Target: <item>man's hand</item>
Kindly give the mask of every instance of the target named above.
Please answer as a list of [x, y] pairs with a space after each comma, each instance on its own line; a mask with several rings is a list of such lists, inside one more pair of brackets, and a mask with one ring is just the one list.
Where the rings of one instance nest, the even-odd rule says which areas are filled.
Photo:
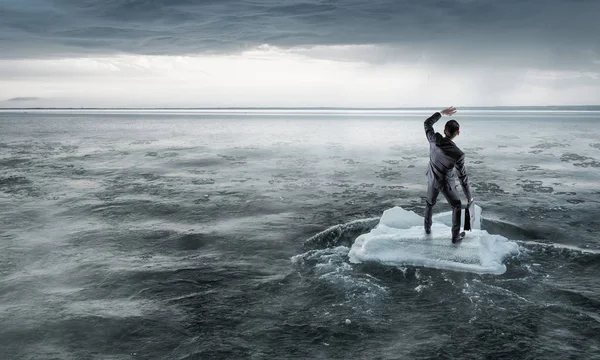
[[456, 113], [457, 111], [455, 107], [451, 106], [451, 107], [445, 109], [441, 111], [440, 112], [441, 116], [442, 115], [450, 116]]
[[470, 198], [472, 199], [468, 200], [467, 204], [470, 205], [474, 200], [474, 198]]

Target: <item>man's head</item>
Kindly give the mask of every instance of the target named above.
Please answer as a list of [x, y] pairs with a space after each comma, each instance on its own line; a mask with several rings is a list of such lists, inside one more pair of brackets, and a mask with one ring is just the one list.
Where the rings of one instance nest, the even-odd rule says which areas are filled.
[[456, 136], [460, 134], [460, 128], [459, 123], [455, 120], [449, 120], [445, 125], [444, 132], [445, 136], [450, 139], [452, 139], [456, 137]]

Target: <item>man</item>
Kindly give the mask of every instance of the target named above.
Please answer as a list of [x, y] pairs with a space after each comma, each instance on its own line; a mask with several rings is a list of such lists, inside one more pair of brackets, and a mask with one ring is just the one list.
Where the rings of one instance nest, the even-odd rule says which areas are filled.
[[427, 172], [428, 186], [424, 225], [426, 234], [430, 234], [431, 230], [433, 209], [440, 191], [452, 207], [452, 243], [457, 243], [464, 238], [466, 232], [460, 232], [461, 216], [461, 202], [456, 187], [453, 168], [456, 168], [461, 185], [469, 205], [473, 200], [470, 190], [468, 178], [464, 164], [464, 153], [454, 144], [453, 139], [460, 134], [460, 126], [456, 120], [449, 120], [445, 125], [444, 136], [434, 131], [433, 126], [442, 116], [450, 116], [456, 113], [455, 107], [451, 107], [435, 113], [424, 122], [425, 133], [430, 145], [430, 160]]

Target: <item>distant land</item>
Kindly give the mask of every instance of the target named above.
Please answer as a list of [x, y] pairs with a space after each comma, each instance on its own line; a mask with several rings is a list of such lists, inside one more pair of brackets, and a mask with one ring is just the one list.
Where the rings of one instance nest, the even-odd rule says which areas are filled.
[[6, 100], [8, 102], [17, 102], [30, 101], [41, 100], [44, 98], [36, 97], [16, 97]]
[[[106, 108], [94, 107], [0, 107], [0, 110], [191, 110], [195, 111], [200, 110], [441, 110], [446, 106], [428, 107], [219, 107], [175, 108], [167, 107], [163, 108], [159, 107], [154, 108], [144, 107], [108, 107]], [[600, 105], [572, 105], [568, 106], [475, 106], [455, 106], [461, 110], [547, 110], [580, 111], [600, 111]]]

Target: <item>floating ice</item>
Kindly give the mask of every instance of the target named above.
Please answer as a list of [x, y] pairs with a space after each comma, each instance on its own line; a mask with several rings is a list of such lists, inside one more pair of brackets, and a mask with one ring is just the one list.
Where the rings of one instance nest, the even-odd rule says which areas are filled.
[[478, 273], [503, 274], [506, 270], [503, 260], [511, 256], [519, 254], [518, 244], [500, 235], [492, 235], [481, 229], [480, 222], [481, 208], [476, 205], [475, 223], [472, 231], [468, 231], [463, 241], [459, 244], [451, 244], [450, 213], [445, 213], [435, 216], [431, 235], [424, 234], [423, 218], [413, 212], [396, 207], [385, 211], [378, 225], [368, 233], [359, 236], [355, 241], [349, 253], [350, 261], [356, 263], [366, 261], [373, 261], [396, 266], [409, 265]]

